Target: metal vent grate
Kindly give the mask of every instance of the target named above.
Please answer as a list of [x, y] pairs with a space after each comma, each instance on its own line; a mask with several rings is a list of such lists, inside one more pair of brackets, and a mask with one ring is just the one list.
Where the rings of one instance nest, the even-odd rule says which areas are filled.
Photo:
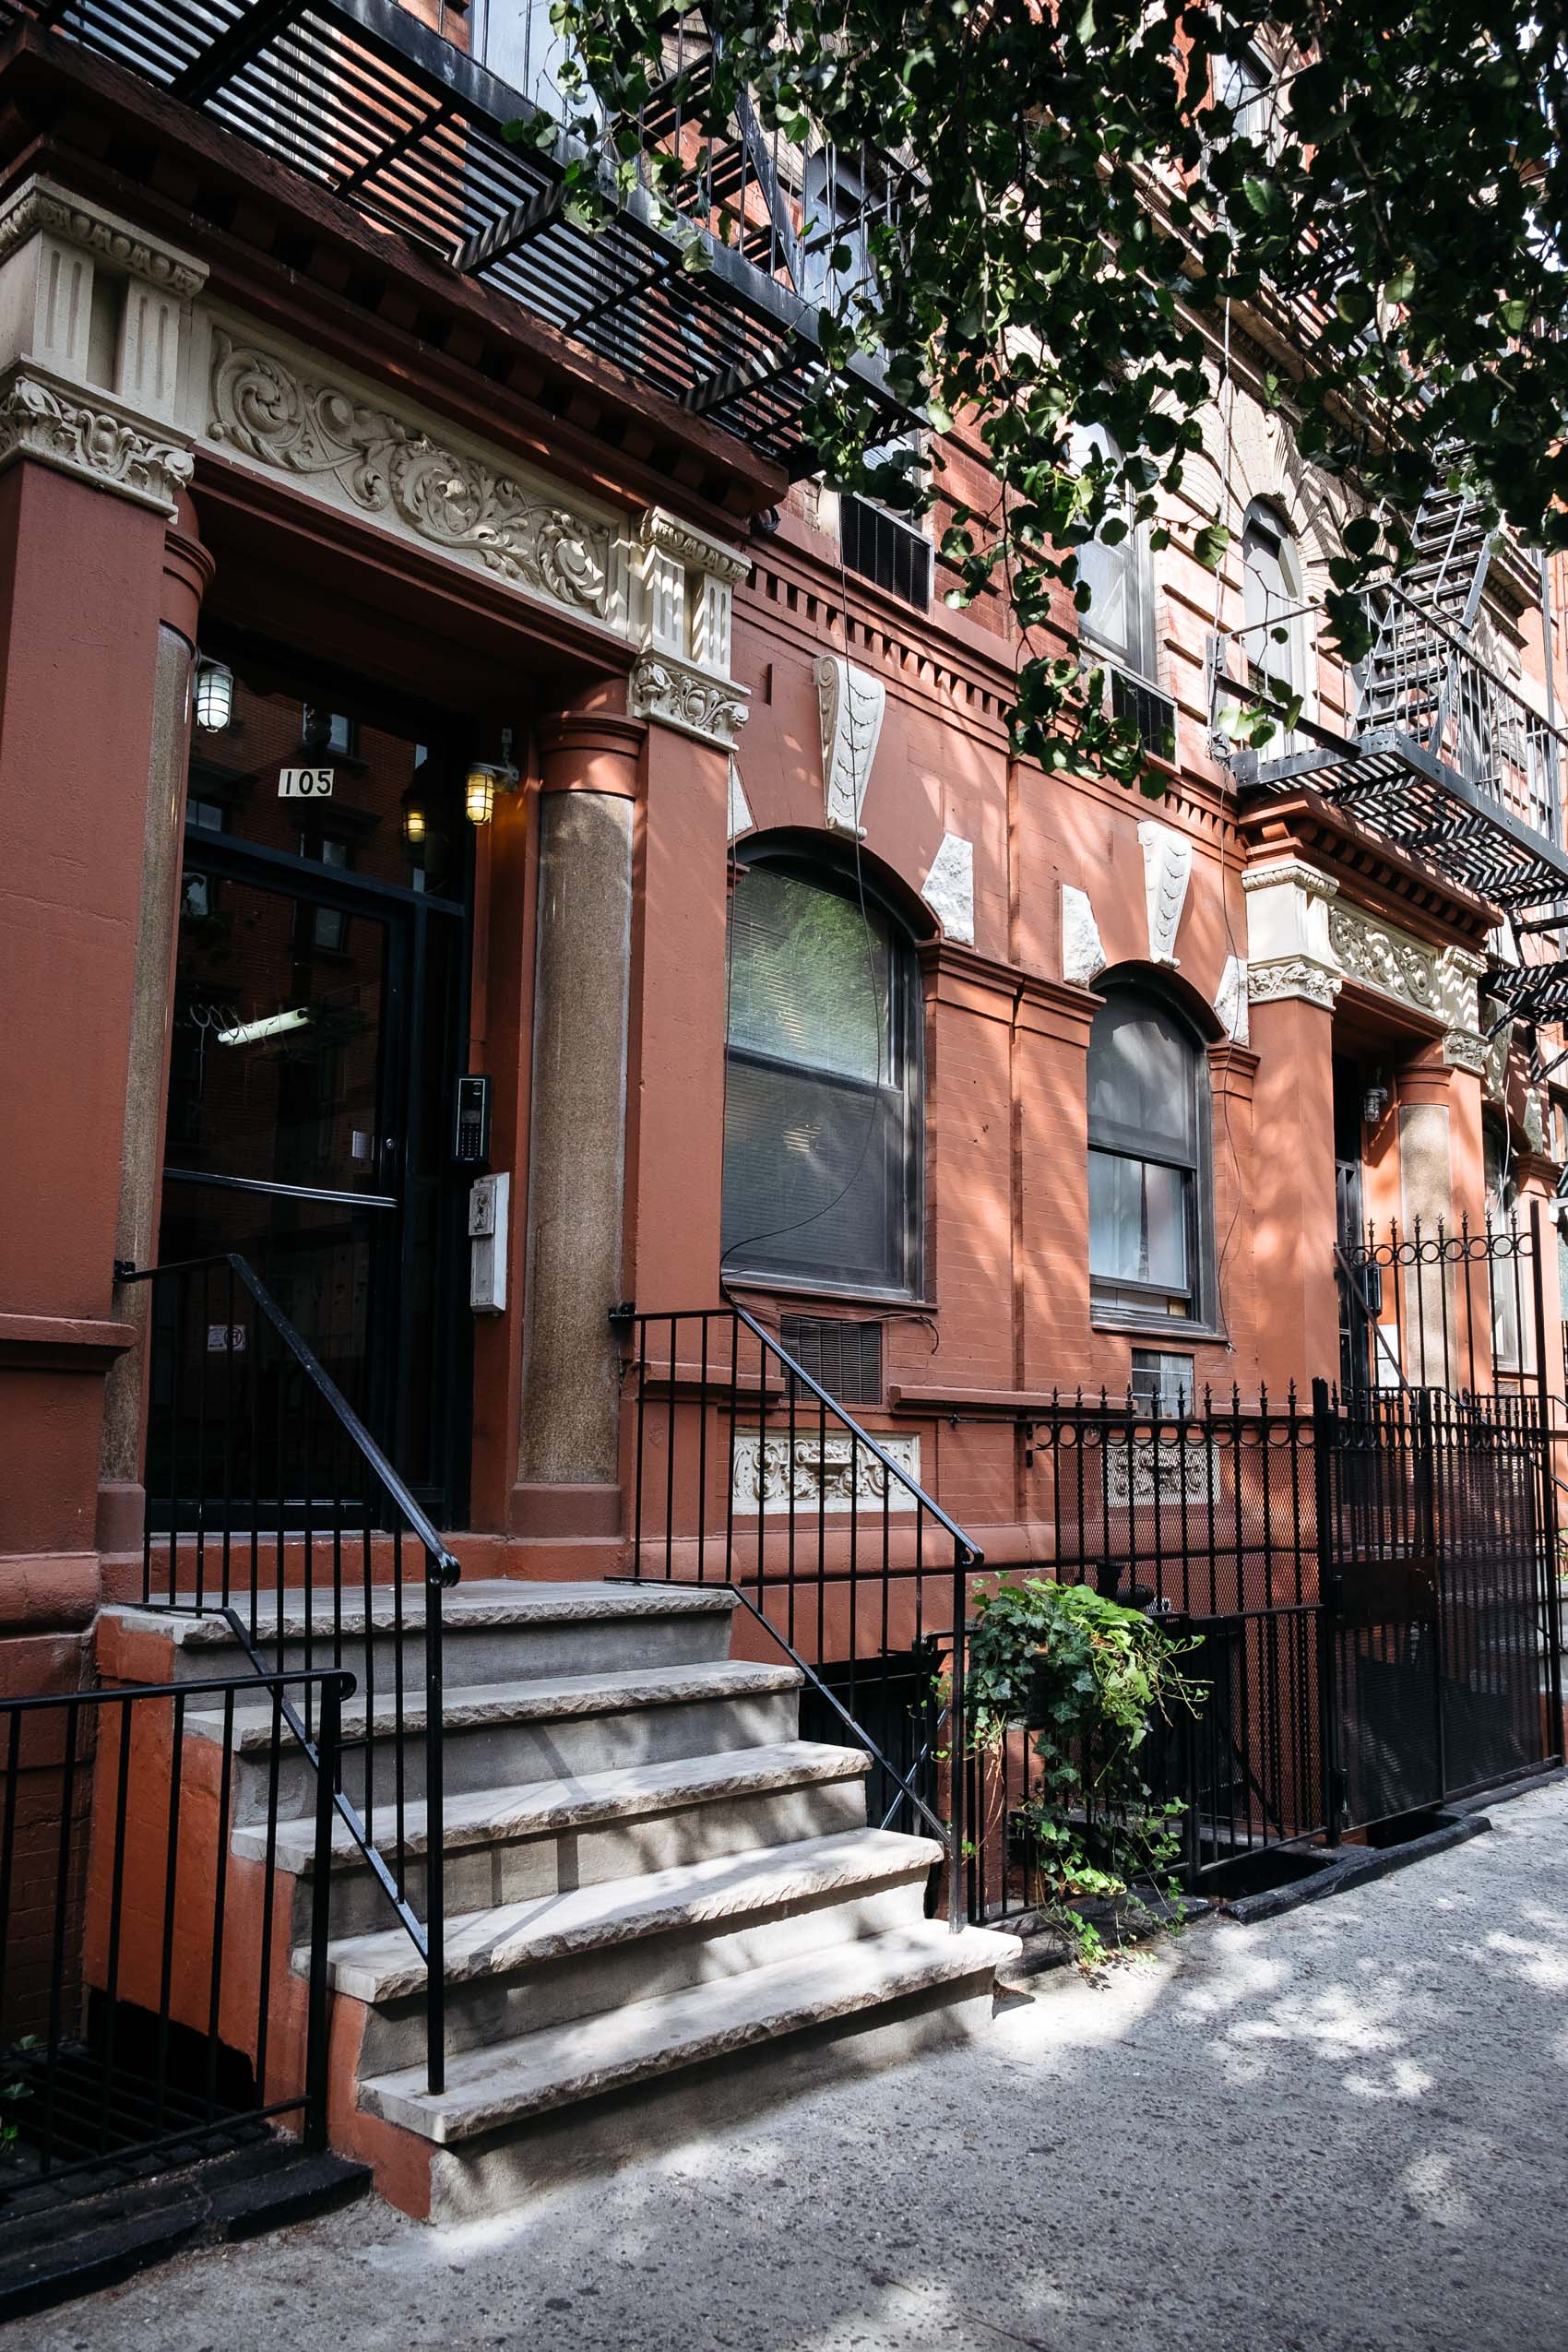
[[843, 559], [848, 568], [923, 612], [931, 604], [932, 552], [926, 535], [874, 505], [848, 493], [840, 494], [840, 530]]
[[786, 1314], [780, 1319], [780, 1345], [833, 1398], [845, 1403], [881, 1403], [883, 1395], [883, 1327], [880, 1321], [851, 1321]]

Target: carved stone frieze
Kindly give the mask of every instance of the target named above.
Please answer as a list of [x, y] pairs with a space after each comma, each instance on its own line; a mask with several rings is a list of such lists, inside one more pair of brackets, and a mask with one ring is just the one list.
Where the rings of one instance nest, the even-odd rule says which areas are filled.
[[1326, 965], [1304, 956], [1265, 963], [1248, 963], [1247, 995], [1251, 1004], [1269, 1003], [1296, 998], [1331, 1011], [1343, 984], [1341, 976]]
[[[882, 1512], [885, 1493], [890, 1514], [915, 1510], [915, 1497], [898, 1478], [890, 1478], [875, 1455], [847, 1434], [796, 1436], [792, 1447], [788, 1433], [763, 1435], [755, 1431], [735, 1432], [732, 1460], [733, 1507], [742, 1512], [788, 1510], [792, 1496], [796, 1508], [846, 1515], [853, 1508]], [[920, 1440], [918, 1435], [878, 1435], [877, 1443], [915, 1484], [920, 1481]]]
[[1438, 953], [1376, 921], [1341, 898], [1329, 911], [1329, 939], [1336, 959], [1349, 976], [1426, 1011], [1436, 1011], [1441, 1001]]
[[733, 587], [745, 583], [753, 567], [752, 557], [712, 538], [661, 508], [646, 509], [638, 527], [638, 539], [644, 546], [656, 546], [689, 568], [719, 577]]
[[165, 438], [97, 396], [89, 402], [37, 374], [18, 369], [7, 376], [0, 392], [0, 467], [22, 456], [40, 460], [172, 514], [179, 493], [192, 478], [193, 461], [187, 448], [178, 441]]
[[1105, 1499], [1110, 1508], [1179, 1502], [1206, 1503], [1218, 1500], [1218, 1469], [1215, 1458], [1206, 1446], [1152, 1437], [1133, 1439], [1128, 1443], [1107, 1443], [1105, 1451]]
[[731, 748], [747, 714], [746, 690], [666, 654], [649, 652], [640, 657], [631, 674], [628, 707], [634, 716], [656, 719], [726, 749]]
[[861, 831], [861, 816], [881, 733], [885, 707], [885, 690], [881, 680], [837, 657], [820, 657], [814, 667], [818, 694], [826, 824], [830, 828], [855, 836]]
[[299, 480], [335, 482], [366, 515], [394, 517], [426, 543], [474, 561], [505, 582], [595, 618], [611, 617], [613, 533], [610, 526], [477, 458], [440, 445], [423, 426], [326, 380], [310, 380], [276, 353], [214, 330], [208, 435], [255, 462]]
[[1442, 1042], [1442, 1057], [1444, 1064], [1484, 1077], [1488, 1067], [1490, 1050], [1487, 1039], [1479, 1033], [1455, 1028], [1445, 1033]]

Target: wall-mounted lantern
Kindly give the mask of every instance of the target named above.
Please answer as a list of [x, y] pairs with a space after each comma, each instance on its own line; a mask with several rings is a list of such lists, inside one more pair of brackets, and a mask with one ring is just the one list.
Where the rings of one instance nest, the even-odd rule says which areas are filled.
[[407, 788], [401, 798], [401, 833], [404, 843], [411, 850], [423, 850], [428, 836], [428, 814], [423, 792], [417, 782]]
[[197, 660], [195, 683], [195, 713], [197, 724], [205, 731], [216, 733], [226, 731], [232, 719], [234, 682], [232, 671], [222, 662], [204, 658]]
[[513, 736], [511, 727], [501, 730], [501, 760], [497, 763], [473, 762], [469, 766], [466, 779], [465, 804], [469, 819], [477, 828], [492, 821], [496, 792], [512, 793], [519, 788], [520, 775], [511, 757]]

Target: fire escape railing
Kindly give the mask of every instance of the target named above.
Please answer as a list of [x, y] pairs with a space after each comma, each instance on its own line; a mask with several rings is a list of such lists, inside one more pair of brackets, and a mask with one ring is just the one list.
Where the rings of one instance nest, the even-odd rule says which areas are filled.
[[[1568, 902], [1568, 853], [1564, 848], [1562, 790], [1568, 768], [1568, 735], [1529, 703], [1449, 622], [1391, 583], [1372, 592], [1368, 611], [1375, 631], [1373, 652], [1353, 675], [1347, 732], [1289, 708], [1291, 687], [1283, 660], [1270, 659], [1279, 631], [1300, 631], [1316, 612], [1305, 605], [1220, 635], [1212, 650], [1212, 722], [1239, 788], [1277, 791], [1303, 782], [1408, 851], [1439, 858], [1451, 874], [1514, 915]], [[1236, 713], [1273, 718], [1275, 737], [1250, 748], [1237, 741]]]
[[[543, 109], [393, 0], [0, 0], [0, 29], [28, 23], [107, 60], [184, 103], [369, 218], [496, 291], [652, 389], [742, 439], [764, 458], [797, 474], [815, 469], [801, 428], [802, 407], [826, 377], [818, 325], [823, 292], [802, 256], [814, 243], [818, 278], [829, 267], [810, 233], [804, 191], [780, 185], [778, 142], [764, 140], [748, 109], [714, 147], [702, 191], [673, 231], [644, 185], [619, 188], [609, 160], [558, 132], [541, 147], [506, 133], [538, 125]], [[887, 390], [880, 359], [861, 352], [838, 363], [885, 412], [890, 437], [914, 422]], [[679, 77], [663, 116], [655, 91], [640, 127], [650, 148], [689, 134]], [[595, 230], [572, 200], [568, 169], [585, 165], [600, 176], [610, 216]], [[861, 220], [837, 205], [834, 228], [862, 245], [869, 218], [885, 211], [886, 190], [862, 191]]]

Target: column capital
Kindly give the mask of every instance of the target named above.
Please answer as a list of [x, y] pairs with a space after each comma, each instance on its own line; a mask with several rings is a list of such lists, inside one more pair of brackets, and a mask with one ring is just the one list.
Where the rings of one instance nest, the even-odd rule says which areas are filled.
[[0, 465], [29, 457], [118, 494], [172, 516], [194, 469], [190, 444], [178, 414], [182, 367], [192, 337], [194, 300], [208, 276], [203, 261], [48, 181], [34, 177], [0, 209]]
[[542, 723], [539, 731], [542, 790], [547, 792], [584, 790], [635, 800], [638, 797], [641, 754], [647, 730], [646, 720], [610, 705], [624, 692], [623, 682], [617, 679], [591, 691], [582, 705], [557, 713]]
[[1341, 976], [1329, 965], [1307, 955], [1267, 960], [1248, 961], [1247, 996], [1250, 1006], [1264, 1006], [1285, 1000], [1299, 1000], [1331, 1014], [1342, 985]]
[[200, 607], [216, 568], [214, 559], [200, 538], [198, 518], [189, 498], [182, 495], [174, 518], [171, 522], [165, 536], [163, 596], [161, 620], [185, 640], [194, 652], [197, 646]]

